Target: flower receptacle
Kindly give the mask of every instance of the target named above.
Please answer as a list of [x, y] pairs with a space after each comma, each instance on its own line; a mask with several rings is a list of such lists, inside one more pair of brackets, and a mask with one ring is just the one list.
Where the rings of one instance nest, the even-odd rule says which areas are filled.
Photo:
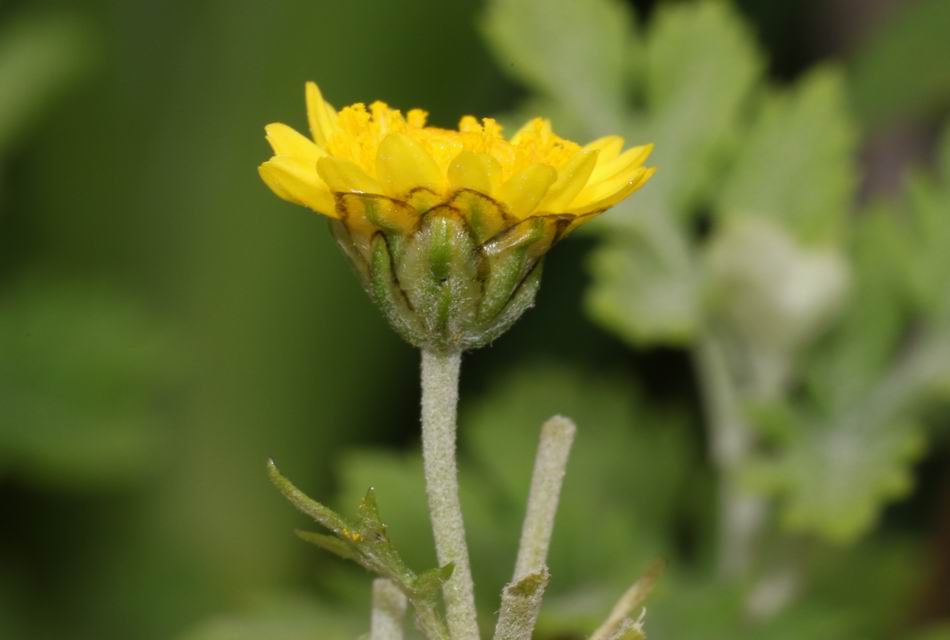
[[[499, 206], [486, 197], [463, 197], [461, 193], [446, 204], [436, 204], [421, 214], [411, 228], [388, 223], [378, 212], [399, 212], [406, 203], [378, 197], [339, 197], [341, 218], [331, 221], [333, 235], [357, 271], [367, 291], [399, 335], [418, 348], [444, 352], [463, 351], [484, 346], [505, 332], [533, 304], [540, 282], [544, 255], [567, 228], [569, 221], [561, 216], [532, 217], [506, 228], [492, 222], [501, 217]], [[362, 222], [370, 215], [377, 216], [368, 235]]]

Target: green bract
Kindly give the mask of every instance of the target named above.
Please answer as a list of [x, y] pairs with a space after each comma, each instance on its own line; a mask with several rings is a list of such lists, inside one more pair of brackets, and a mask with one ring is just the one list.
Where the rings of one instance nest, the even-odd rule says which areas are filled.
[[366, 289], [398, 334], [416, 347], [440, 352], [463, 351], [484, 346], [502, 334], [533, 304], [540, 282], [544, 255], [564, 232], [570, 221], [569, 216], [549, 216], [528, 218], [486, 239], [467, 221], [479, 219], [472, 209], [498, 207], [485, 196], [472, 193], [470, 198], [460, 199], [469, 210], [463, 211], [457, 206], [440, 205], [427, 210], [412, 233], [380, 232], [372, 236], [368, 247], [361, 247], [343, 221], [332, 220], [331, 225], [334, 237], [354, 265]]

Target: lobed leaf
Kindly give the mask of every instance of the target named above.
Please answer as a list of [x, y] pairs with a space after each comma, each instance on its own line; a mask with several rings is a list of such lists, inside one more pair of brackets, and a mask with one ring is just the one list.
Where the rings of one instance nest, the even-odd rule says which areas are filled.
[[622, 3], [615, 0], [577, 0], [570, 2], [551, 2], [544, 0], [492, 0], [483, 19], [483, 29], [498, 58], [500, 67], [538, 91], [555, 99], [571, 113], [599, 123], [608, 129], [619, 121], [626, 92], [629, 44], [635, 37], [632, 15]]
[[840, 238], [855, 194], [856, 170], [854, 159], [856, 151], [855, 129], [847, 112], [843, 77], [839, 71], [824, 67], [810, 73], [790, 90], [775, 93], [766, 99], [739, 151], [734, 164], [718, 190], [715, 207], [719, 216], [764, 216], [780, 223], [803, 241], [827, 241]]
[[[762, 75], [761, 56], [747, 29], [733, 9], [724, 2], [707, 2], [661, 5], [647, 36], [643, 76], [644, 112], [632, 118], [631, 139], [654, 142], [657, 148], [650, 162], [660, 168], [647, 187], [637, 195], [628, 206], [655, 215], [679, 217], [695, 214], [695, 208], [722, 173], [720, 166], [727, 156], [747, 104]], [[610, 224], [621, 224], [630, 216], [620, 212], [608, 218]]]
[[356, 520], [346, 519], [327, 507], [309, 498], [280, 473], [273, 461], [268, 461], [268, 474], [273, 483], [294, 506], [330, 531], [334, 535], [306, 532], [297, 532], [301, 538], [344, 559], [352, 561], [395, 584], [411, 602], [416, 612], [417, 623], [429, 640], [448, 640], [448, 633], [438, 609], [439, 597], [443, 583], [451, 576], [453, 567], [449, 565], [418, 575], [408, 568], [389, 538], [386, 525], [382, 522], [373, 488], [368, 490], [359, 504]]
[[585, 297], [585, 308], [593, 318], [632, 345], [653, 344], [684, 344], [691, 340], [700, 321], [700, 301], [695, 273], [686, 256], [688, 249], [674, 221], [658, 217], [643, 219], [640, 227], [628, 233], [614, 235], [595, 250], [590, 259], [590, 266], [593, 282]]

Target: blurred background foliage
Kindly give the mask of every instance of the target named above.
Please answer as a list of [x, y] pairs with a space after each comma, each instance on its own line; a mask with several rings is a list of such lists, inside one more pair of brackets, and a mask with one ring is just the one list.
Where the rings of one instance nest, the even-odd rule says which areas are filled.
[[488, 613], [511, 569], [537, 428], [553, 412], [573, 416], [581, 427], [550, 561], [554, 577], [538, 636], [552, 640], [583, 638], [623, 588], [659, 555], [671, 566], [648, 608], [651, 639], [950, 638], [950, 413], [950, 75], [950, 5], [945, 0], [666, 2], [487, 0], [328, 3], [281, 0], [272, 3], [8, 0], [0, 3], [0, 492], [5, 506], [0, 533], [0, 638], [41, 640], [121, 638], [207, 640], [354, 638], [366, 630], [369, 576], [296, 542], [289, 530], [303, 524], [264, 480], [263, 461], [271, 455], [309, 492], [347, 510], [374, 484], [395, 541], [414, 567], [433, 565], [417, 450], [416, 355], [390, 332], [357, 285], [321, 222], [272, 198], [253, 173], [267, 153], [261, 126], [275, 119], [303, 125], [302, 82], [315, 78], [336, 104], [379, 98], [399, 107], [426, 106], [436, 124], [451, 127], [463, 113], [499, 114], [510, 126], [538, 111], [579, 140], [614, 132], [656, 144], [657, 176], [645, 191], [553, 254], [538, 305], [498, 344], [466, 358], [461, 421], [463, 491], [481, 608]]

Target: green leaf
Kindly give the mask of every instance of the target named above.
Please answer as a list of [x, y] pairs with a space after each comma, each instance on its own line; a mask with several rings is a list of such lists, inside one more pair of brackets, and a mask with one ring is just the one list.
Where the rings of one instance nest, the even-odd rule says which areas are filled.
[[[748, 31], [732, 8], [726, 3], [708, 1], [688, 4], [662, 4], [647, 36], [644, 76], [645, 113], [634, 118], [631, 140], [656, 143], [656, 150], [649, 163], [660, 169], [647, 186], [630, 201], [628, 208], [665, 216], [690, 214], [722, 172], [719, 167], [734, 143], [734, 137], [747, 102], [762, 73], [761, 57]], [[619, 211], [606, 218], [616, 225], [631, 217]]]
[[747, 138], [742, 144], [735, 163], [719, 190], [716, 207], [720, 216], [765, 216], [783, 224], [799, 238], [808, 241], [827, 241], [841, 236], [854, 195], [856, 172], [853, 159], [856, 151], [855, 131], [846, 110], [844, 88], [841, 74], [832, 69], [821, 69], [810, 73], [792, 89], [769, 96], [755, 120]]
[[683, 344], [692, 338], [700, 321], [698, 288], [683, 239], [673, 220], [658, 218], [640, 218], [640, 227], [627, 233], [617, 233], [595, 250], [589, 262], [593, 281], [585, 299], [585, 306], [591, 317], [633, 345], [660, 343]]
[[352, 546], [333, 536], [314, 532], [302, 531], [295, 532], [299, 538], [339, 557], [340, 558], [358, 563], [360, 559], [359, 554], [354, 551]]
[[[436, 562], [433, 540], [430, 527], [422, 464], [418, 453], [404, 454], [387, 451], [350, 451], [343, 455], [338, 467], [340, 491], [335, 504], [352, 504], [361, 499], [368, 485], [375, 486], [381, 500], [391, 506], [388, 521], [391, 539], [403, 555], [407, 563], [413, 566], [433, 566]], [[470, 507], [465, 503], [466, 523], [469, 519]]]
[[[750, 479], [781, 496], [783, 519], [792, 530], [813, 532], [835, 541], [850, 542], [874, 525], [883, 505], [908, 493], [912, 485], [912, 466], [926, 445], [921, 414], [936, 387], [950, 377], [950, 332], [945, 325], [933, 322], [935, 302], [942, 299], [940, 271], [950, 240], [928, 217], [918, 218], [914, 211], [900, 216], [893, 207], [880, 207], [861, 216], [855, 235], [854, 258], [854, 292], [838, 327], [815, 346], [802, 374], [808, 392], [783, 409], [786, 425], [782, 448], [750, 468]], [[913, 276], [918, 275], [920, 292], [914, 295]], [[911, 321], [918, 327], [913, 334], [906, 332]]]
[[899, 345], [905, 326], [907, 301], [899, 270], [902, 263], [909, 258], [898, 226], [898, 212], [892, 208], [881, 206], [863, 213], [852, 231], [854, 237], [851, 260], [851, 290], [843, 313], [833, 331], [821, 340], [810, 355], [806, 370], [803, 374], [811, 394], [822, 409], [829, 412], [857, 401], [891, 361]]
[[906, 594], [925, 573], [925, 562], [921, 557], [919, 545], [912, 540], [904, 541], [878, 537], [873, 540], [849, 547], [815, 545], [807, 556], [793, 550], [785, 560], [793, 565], [793, 570], [809, 576], [807, 588], [776, 615], [755, 619], [750, 618], [748, 590], [708, 574], [700, 574], [693, 570], [668, 573], [659, 586], [660, 593], [650, 601], [648, 609], [649, 637], [706, 640], [734, 640], [739, 637], [765, 640], [840, 639], [889, 637], [890, 629], [899, 629], [906, 618]]
[[[937, 311], [946, 308], [946, 247], [950, 247], [950, 223], [933, 186], [926, 182], [912, 182], [910, 208], [903, 216], [893, 207], [880, 207], [862, 216], [855, 230], [854, 263], [854, 291], [841, 322], [814, 350], [803, 373], [809, 393], [782, 410], [786, 426], [781, 447], [749, 468], [750, 481], [781, 496], [783, 520], [792, 530], [812, 532], [837, 542], [848, 542], [867, 531], [876, 521], [883, 505], [910, 492], [912, 484], [912, 466], [925, 447], [925, 434], [920, 414], [934, 387], [950, 377], [950, 332], [938, 319], [945, 317]], [[906, 328], [912, 320], [919, 328], [908, 340]]]
[[894, 226], [901, 244], [902, 261], [894, 265], [906, 277], [904, 282], [915, 308], [924, 316], [938, 323], [950, 325], [950, 289], [947, 285], [947, 279], [950, 272], [950, 179], [942, 186], [923, 176], [916, 176], [910, 180], [907, 191], [905, 216], [901, 220], [902, 224]]
[[913, 116], [927, 113], [950, 103], [950, 78], [942, 61], [950, 60], [950, 40], [945, 36], [950, 30], [950, 5], [944, 0], [919, 0], [901, 4], [888, 19], [881, 21], [882, 27], [877, 35], [866, 42], [851, 61], [851, 90], [852, 102], [864, 120], [871, 123], [900, 116]]
[[590, 316], [632, 344], [686, 344], [692, 339], [701, 320], [700, 274], [694, 269], [691, 243], [683, 218], [696, 213], [708, 190], [724, 172], [720, 167], [728, 157], [746, 105], [761, 76], [760, 56], [748, 32], [728, 4], [714, 2], [661, 6], [648, 34], [643, 74], [645, 103], [643, 112], [632, 116], [631, 129], [636, 140], [655, 142], [656, 152], [649, 162], [661, 168], [643, 191], [598, 223], [610, 239], [594, 253], [591, 262], [593, 283], [585, 302]]
[[868, 398], [864, 409], [833, 416], [800, 416], [794, 431], [786, 440], [780, 453], [762, 458], [748, 467], [746, 480], [751, 486], [777, 493], [780, 498], [782, 521], [788, 530], [817, 534], [835, 543], [852, 542], [874, 525], [884, 504], [907, 494], [912, 486], [911, 464], [922, 454], [923, 444], [918, 423], [900, 423], [901, 418]]
[[408, 568], [389, 538], [386, 525], [381, 520], [373, 488], [369, 489], [360, 502], [355, 520], [346, 519], [325, 506], [309, 498], [280, 473], [273, 462], [269, 460], [267, 468], [271, 481], [294, 506], [330, 531], [332, 536], [305, 532], [297, 534], [303, 539], [343, 558], [355, 562], [367, 570], [392, 581], [407, 597], [415, 609], [417, 620], [429, 640], [448, 640], [448, 633], [438, 608], [442, 584], [451, 574], [452, 568], [447, 566], [418, 575]]
[[596, 124], [593, 128], [609, 129], [617, 124], [625, 97], [630, 44], [634, 39], [633, 17], [624, 5], [616, 0], [577, 0], [570, 2], [549, 2], [545, 0], [491, 0], [483, 21], [484, 32], [498, 59], [499, 66], [538, 91], [557, 100], [573, 114]]

